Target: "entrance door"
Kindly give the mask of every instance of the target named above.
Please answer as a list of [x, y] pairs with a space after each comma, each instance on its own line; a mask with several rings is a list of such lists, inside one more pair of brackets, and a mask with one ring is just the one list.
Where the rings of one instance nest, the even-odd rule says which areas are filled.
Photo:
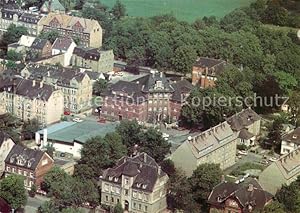
[[125, 206], [124, 204], [125, 208], [125, 211], [128, 211], [129, 209], [129, 203], [126, 199], [125, 202]]

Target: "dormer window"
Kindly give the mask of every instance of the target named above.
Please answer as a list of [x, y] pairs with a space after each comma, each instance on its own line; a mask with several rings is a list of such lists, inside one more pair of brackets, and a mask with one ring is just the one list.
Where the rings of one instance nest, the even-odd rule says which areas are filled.
[[143, 184], [142, 187], [144, 189], [148, 188], [147, 187], [147, 184]]
[[137, 187], [140, 188], [141, 186], [141, 184], [139, 183], [137, 183]]
[[113, 179], [113, 177], [111, 176], [109, 176], [109, 180], [112, 181]]
[[297, 135], [293, 135], [292, 137], [293, 139], [297, 139]]
[[115, 177], [114, 180], [116, 183], [118, 181], [118, 177]]

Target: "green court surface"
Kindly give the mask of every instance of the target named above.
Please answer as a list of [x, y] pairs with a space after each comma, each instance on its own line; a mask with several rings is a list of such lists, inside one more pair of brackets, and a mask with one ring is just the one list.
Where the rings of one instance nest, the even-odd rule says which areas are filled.
[[[191, 22], [193, 22], [196, 18], [206, 16], [213, 16], [222, 17], [227, 14], [231, 11], [237, 8], [248, 5], [256, 0], [119, 0], [126, 5], [128, 16], [143, 16], [147, 17], [156, 15], [167, 14], [172, 14], [181, 20], [185, 20]], [[112, 8], [116, 0], [101, 0], [102, 3]]]

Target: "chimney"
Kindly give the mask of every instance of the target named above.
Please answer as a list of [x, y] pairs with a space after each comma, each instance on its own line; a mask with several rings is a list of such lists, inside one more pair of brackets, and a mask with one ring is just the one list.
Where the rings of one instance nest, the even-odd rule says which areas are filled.
[[249, 184], [248, 187], [248, 192], [253, 192], [254, 188], [253, 184]]
[[221, 177], [221, 182], [223, 182], [221, 183], [226, 182], [225, 177], [223, 174]]
[[163, 72], [160, 72], [160, 76], [162, 79], [163, 75]]
[[158, 166], [158, 175], [161, 175], [161, 168], [162, 167]]
[[40, 81], [40, 88], [43, 88], [43, 81]]
[[32, 82], [32, 87], [35, 87], [36, 85], [36, 81], [34, 79]]
[[147, 155], [148, 154], [144, 153], [144, 163], [148, 162], [147, 161]]

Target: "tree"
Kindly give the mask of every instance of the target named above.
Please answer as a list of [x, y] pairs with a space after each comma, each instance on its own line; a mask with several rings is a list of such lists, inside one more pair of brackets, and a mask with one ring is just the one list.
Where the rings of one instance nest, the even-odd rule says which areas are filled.
[[121, 204], [119, 203], [118, 202], [114, 208], [114, 213], [123, 213], [124, 211], [124, 209], [123, 209]]
[[153, 128], [149, 128], [147, 131], [141, 134], [141, 140], [140, 138], [141, 144], [141, 151], [144, 151], [156, 160], [156, 162], [160, 162], [164, 160], [165, 156], [170, 153], [170, 149], [171, 145], [162, 137], [162, 133], [158, 131], [159, 130]]
[[40, 35], [39, 34], [39, 38], [49, 40], [52, 45], [59, 36], [59, 32], [56, 30], [52, 30], [50, 31], [42, 31]]
[[17, 26], [13, 24], [11, 24], [7, 29], [7, 30], [3, 35], [2, 42], [3, 40], [4, 45], [6, 45], [17, 42], [23, 34], [24, 35], [28, 35], [27, 28], [22, 26]]
[[34, 138], [35, 133], [39, 130], [41, 126], [38, 120], [34, 118], [34, 119], [24, 122], [23, 126], [22, 127], [22, 133], [25, 138], [26, 139], [30, 139], [30, 141], [33, 137]]
[[277, 192], [275, 196], [279, 203], [281, 203], [284, 205], [286, 212], [299, 212], [300, 210], [300, 185], [299, 178], [297, 182], [297, 180], [293, 182], [289, 185], [283, 185], [281, 189]]
[[167, 173], [168, 176], [170, 177], [176, 173], [176, 169], [173, 161], [169, 159], [166, 159], [162, 161], [160, 165], [162, 170]]
[[209, 195], [213, 188], [214, 187], [219, 183], [220, 183], [222, 175], [222, 172], [219, 165], [217, 164], [209, 164], [205, 163], [207, 164], [202, 164], [198, 166], [196, 170], [195, 169], [192, 175], [189, 179], [189, 181], [191, 185], [191, 192], [193, 196], [198, 204], [202, 204], [204, 208], [208, 206], [206, 206], [206, 201]]
[[115, 18], [117, 20], [118, 20], [125, 16], [126, 14], [126, 8], [124, 4], [122, 4], [120, 0], [117, 0], [111, 11], [111, 12]]
[[277, 152], [280, 152], [281, 142], [281, 138], [283, 127], [284, 122], [284, 118], [281, 116], [279, 116], [275, 118], [272, 124], [270, 129], [269, 130], [268, 136], [267, 136], [269, 144], [271, 144]]
[[254, 26], [254, 22], [244, 11], [240, 9], [237, 9], [232, 12], [226, 15], [221, 19], [220, 24], [221, 28], [228, 32], [232, 32], [240, 30], [248, 30], [246, 31], [252, 30], [253, 26]]
[[7, 59], [10, 60], [15, 61], [19, 61], [23, 59], [23, 55], [22, 54], [17, 52], [13, 50], [9, 50], [7, 53]]
[[53, 201], [54, 200], [49, 200], [51, 201], [47, 201], [45, 202], [39, 207], [37, 212], [40, 213], [59, 213], [59, 210], [55, 205]]
[[96, 81], [95, 82], [93, 86], [93, 89], [95, 94], [100, 95], [106, 90], [107, 86], [107, 81], [103, 79], [99, 79]]
[[1, 115], [0, 124], [0, 131], [6, 132], [15, 142], [19, 142], [20, 140], [20, 133], [19, 128], [20, 130], [21, 124], [22, 124], [20, 120], [11, 114], [9, 113], [5, 113], [7, 114]]
[[300, 117], [300, 92], [298, 91], [292, 91], [289, 96], [289, 99], [287, 103], [289, 106], [291, 110], [291, 113], [295, 122], [296, 125], [299, 126], [297, 125]]
[[175, 51], [174, 54], [172, 61], [172, 63], [176, 71], [182, 73], [187, 74], [185, 73], [190, 73], [192, 69], [192, 67], [195, 61], [197, 56], [196, 52], [193, 47], [188, 45], [178, 47]]
[[274, 201], [272, 202], [266, 206], [265, 207], [263, 211], [263, 213], [285, 213], [284, 206], [280, 203], [278, 201]]
[[68, 176], [67, 173], [58, 167], [54, 166], [50, 171], [48, 171], [44, 178], [44, 182], [42, 183], [41, 188], [45, 191], [51, 194], [53, 194], [53, 191], [52, 186], [54, 183], [63, 182], [67, 177]]
[[12, 208], [16, 209], [20, 207], [25, 205], [27, 201], [27, 197], [25, 188], [24, 187], [24, 179], [23, 177], [18, 175], [12, 174], [0, 181], [0, 197], [2, 197], [6, 199], [8, 203], [12, 206]]
[[36, 194], [37, 186], [34, 184], [33, 184], [30, 189], [29, 194], [30, 197], [34, 197]]
[[95, 171], [90, 167], [86, 164], [80, 163], [78, 164], [76, 164], [75, 167], [73, 176], [83, 180], [84, 179], [91, 180], [95, 178], [96, 176]]
[[45, 145], [46, 153], [52, 158], [53, 158], [55, 150], [54, 145], [53, 147], [53, 143], [47, 143], [46, 147]]
[[284, 95], [288, 94], [294, 89], [295, 89], [298, 83], [296, 78], [292, 75], [283, 71], [278, 71], [273, 74], [279, 86], [279, 87]]

